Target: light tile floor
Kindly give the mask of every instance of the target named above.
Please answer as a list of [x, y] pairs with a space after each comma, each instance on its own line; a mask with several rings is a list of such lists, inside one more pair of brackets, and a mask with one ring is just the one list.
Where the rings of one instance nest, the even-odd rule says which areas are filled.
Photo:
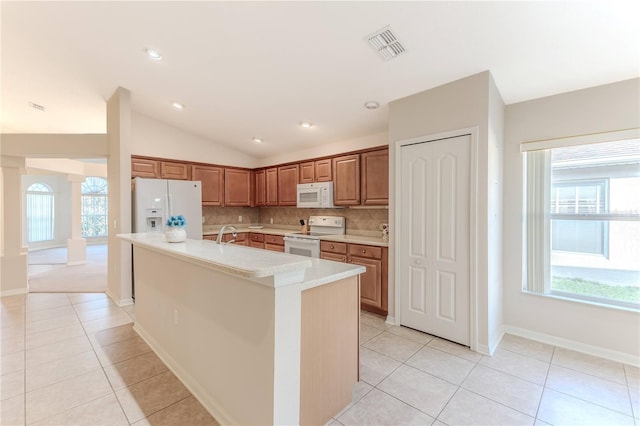
[[[482, 356], [461, 346], [408, 328], [389, 326], [382, 317], [364, 311], [361, 316], [361, 380], [354, 388], [353, 402], [329, 423], [335, 425], [499, 425], [547, 425], [640, 425], [640, 369], [510, 335], [505, 336], [493, 357]], [[131, 328], [135, 313], [133, 306], [119, 308], [102, 293], [36, 293], [25, 296], [3, 297], [1, 303], [0, 425], [44, 424], [55, 425], [216, 425], [215, 421]]]

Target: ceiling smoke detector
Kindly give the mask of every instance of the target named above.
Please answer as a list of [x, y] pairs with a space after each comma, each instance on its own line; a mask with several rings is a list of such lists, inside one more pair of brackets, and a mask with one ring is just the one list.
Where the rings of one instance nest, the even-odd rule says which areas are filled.
[[378, 54], [383, 60], [387, 61], [396, 57], [401, 54], [406, 52], [406, 49], [396, 36], [391, 30], [389, 26], [387, 26], [373, 33], [366, 37], [369, 44]]
[[369, 101], [364, 104], [365, 109], [374, 110], [378, 108], [379, 107], [379, 103], [375, 101]]

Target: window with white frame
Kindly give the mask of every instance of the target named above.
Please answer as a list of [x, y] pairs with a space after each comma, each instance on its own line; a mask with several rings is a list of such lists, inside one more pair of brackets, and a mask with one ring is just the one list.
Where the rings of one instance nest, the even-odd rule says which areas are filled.
[[45, 241], [49, 241], [54, 239], [54, 194], [52, 190], [48, 185], [41, 183], [34, 183], [28, 187], [26, 197], [27, 231], [27, 238], [29, 243]]
[[81, 187], [82, 196], [81, 203], [82, 207], [81, 218], [81, 222], [82, 236], [86, 238], [106, 236], [108, 231], [108, 191], [107, 180], [100, 177], [86, 177]]
[[525, 200], [526, 222], [525, 231], [526, 247], [524, 261], [526, 276], [523, 288], [528, 291], [639, 309], [640, 302], [640, 133], [635, 130], [560, 140], [523, 143], [520, 148], [525, 154]]

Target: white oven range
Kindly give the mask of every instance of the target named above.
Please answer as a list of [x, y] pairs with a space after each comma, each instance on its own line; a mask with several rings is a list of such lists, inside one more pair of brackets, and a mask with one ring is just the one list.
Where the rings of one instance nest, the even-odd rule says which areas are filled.
[[311, 216], [308, 221], [309, 233], [295, 232], [285, 234], [284, 241], [285, 252], [287, 253], [319, 258], [320, 256], [320, 237], [328, 235], [341, 235], [345, 234], [345, 218], [338, 216]]

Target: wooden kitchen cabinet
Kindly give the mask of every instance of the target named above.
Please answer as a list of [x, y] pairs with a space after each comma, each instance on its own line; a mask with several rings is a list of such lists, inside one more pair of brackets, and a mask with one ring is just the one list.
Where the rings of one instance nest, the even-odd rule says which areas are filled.
[[224, 171], [224, 192], [225, 206], [234, 207], [246, 206], [247, 207], [251, 205], [251, 170], [235, 169], [226, 168]]
[[[247, 246], [249, 245], [249, 241], [247, 233], [237, 233], [236, 240], [231, 244]], [[225, 232], [222, 238], [222, 242], [227, 243], [233, 239], [232, 234]], [[203, 239], [217, 241], [218, 234], [213, 234], [211, 235], [203, 235]]]
[[280, 252], [284, 252], [284, 237], [280, 235], [266, 234], [264, 236], [264, 248], [268, 250], [276, 251]]
[[211, 234], [209, 235], [203, 235], [203, 240], [209, 240], [216, 241], [217, 239], [217, 234]]
[[201, 181], [202, 197], [202, 204], [208, 206], [224, 206], [224, 168], [211, 166], [193, 165], [191, 171], [192, 180]]
[[252, 247], [264, 249], [264, 234], [256, 233], [250, 233], [249, 236], [249, 246]]
[[160, 178], [160, 162], [156, 160], [135, 157], [131, 156], [131, 175], [132, 179], [136, 177], [149, 178]]
[[388, 149], [368, 152], [361, 154], [361, 205], [388, 205], [389, 191], [389, 156]]
[[191, 169], [189, 164], [180, 162], [166, 161], [160, 161], [160, 178], [165, 179], [187, 180], [191, 180]]
[[332, 181], [333, 177], [332, 172], [332, 159], [325, 159], [323, 160], [318, 160], [314, 162], [315, 166], [315, 182], [328, 182]]
[[265, 206], [278, 206], [278, 168], [272, 168], [266, 169], [265, 174], [265, 189], [266, 199]]
[[352, 154], [333, 158], [334, 190], [334, 204], [337, 206], [360, 205], [360, 154]]
[[332, 181], [332, 159], [322, 159], [324, 160], [319, 160], [300, 163], [300, 172], [299, 183], [304, 183], [325, 182]]
[[387, 315], [388, 311], [388, 249], [384, 247], [348, 243], [342, 243], [327, 241], [321, 241], [321, 249], [320, 258], [323, 259], [350, 263], [366, 267], [366, 272], [360, 275], [361, 309], [383, 315]]
[[277, 197], [279, 206], [295, 206], [297, 203], [297, 189], [299, 169], [298, 164], [278, 167], [278, 193]]
[[264, 169], [262, 169], [255, 171], [254, 176], [254, 206], [266, 206], [266, 174]]

